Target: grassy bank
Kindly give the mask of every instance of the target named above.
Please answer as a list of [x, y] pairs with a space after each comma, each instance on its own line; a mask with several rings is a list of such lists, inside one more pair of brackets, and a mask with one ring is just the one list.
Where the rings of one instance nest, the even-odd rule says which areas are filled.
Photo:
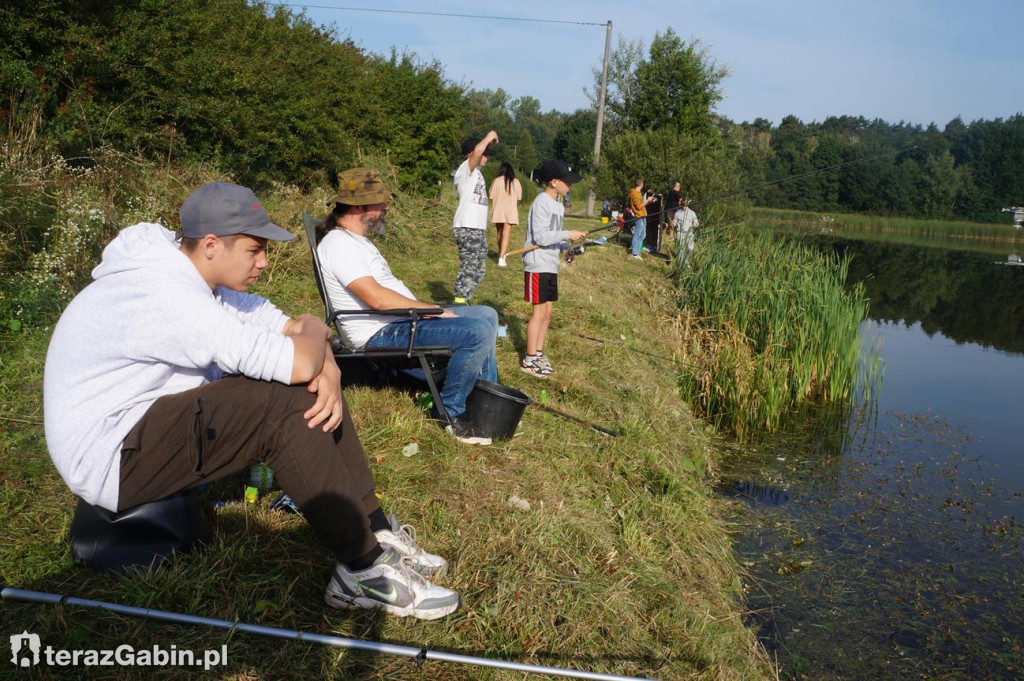
[[[299, 518], [241, 502], [242, 479], [227, 480], [206, 493], [213, 545], [166, 568], [123, 578], [90, 573], [71, 561], [66, 542], [74, 501], [49, 462], [43, 437], [41, 406], [42, 366], [55, 312], [81, 281], [85, 266], [65, 267], [65, 256], [95, 261], [99, 239], [136, 219], [173, 220], [175, 206], [200, 182], [217, 178], [214, 170], [168, 171], [148, 167], [126, 176], [65, 177], [47, 187], [34, 218], [26, 207], [17, 220], [37, 220], [38, 233], [20, 245], [51, 254], [51, 261], [36, 262], [5, 287], [0, 402], [0, 581], [20, 587], [221, 618], [548, 665], [669, 679], [751, 679], [772, 677], [772, 667], [743, 622], [739, 574], [711, 482], [717, 455], [705, 428], [679, 397], [676, 371], [663, 360], [630, 351], [630, 346], [665, 355], [681, 352], [684, 337], [672, 281], [660, 261], [633, 262], [618, 245], [592, 249], [563, 271], [546, 351], [559, 372], [545, 383], [517, 371], [530, 305], [521, 300], [521, 271], [515, 259], [507, 270], [491, 266], [475, 300], [496, 307], [509, 332], [497, 345], [502, 380], [537, 398], [544, 387], [550, 405], [621, 432], [617, 439], [530, 407], [515, 439], [485, 449], [454, 443], [423, 416], [406, 393], [388, 389], [353, 387], [346, 395], [386, 507], [417, 527], [422, 543], [452, 560], [452, 570], [442, 583], [463, 593], [463, 609], [434, 624], [330, 611], [320, 604], [331, 561]], [[192, 627], [161, 624], [78, 609], [1, 603], [0, 631], [32, 631], [56, 649], [170, 646], [198, 651], [228, 644], [229, 664], [212, 674], [226, 678], [523, 678], [517, 674], [435, 663], [420, 669], [405, 659], [335, 650]], [[450, 300], [457, 259], [449, 228], [453, 205], [400, 195], [389, 217], [390, 235], [378, 243], [397, 273], [423, 299]], [[319, 311], [305, 241], [272, 248], [271, 263], [258, 288], [289, 312]], [[276, 187], [260, 196], [275, 221], [299, 233], [301, 212], [321, 212], [329, 194]], [[83, 218], [51, 220], [44, 215], [67, 209], [52, 197], [74, 190]], [[59, 284], [49, 308], [26, 311], [34, 290]], [[111, 676], [111, 670], [68, 669], [65, 678]], [[147, 678], [153, 669], [117, 669], [114, 677]], [[192, 677], [192, 670], [165, 668], [162, 677]], [[401, 451], [407, 443], [419, 443], [419, 453], [406, 458]], [[529, 502], [529, 510], [508, 503], [513, 495]], [[602, 344], [581, 338], [579, 333], [615, 342]], [[53, 676], [53, 669], [36, 669], [39, 678]], [[82, 225], [90, 237], [72, 238]]]
[[821, 233], [838, 233], [848, 236], [869, 235], [873, 238], [893, 238], [904, 241], [908, 239], [927, 239], [929, 243], [942, 242], [955, 243], [958, 248], [985, 247], [1001, 245], [1024, 245], [1024, 230], [1013, 228], [1009, 214], [998, 224], [874, 216], [869, 215], [824, 213], [766, 208], [754, 208], [752, 222], [759, 225], [794, 228]]

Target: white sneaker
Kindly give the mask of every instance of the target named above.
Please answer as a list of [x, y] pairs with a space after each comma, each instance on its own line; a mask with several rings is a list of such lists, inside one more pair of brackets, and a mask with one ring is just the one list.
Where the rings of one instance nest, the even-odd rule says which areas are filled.
[[338, 563], [325, 590], [324, 600], [329, 607], [345, 609], [381, 609], [396, 616], [430, 620], [441, 618], [457, 610], [461, 601], [457, 592], [432, 584], [412, 569], [407, 559], [391, 546], [384, 546], [384, 552], [370, 568], [355, 572], [349, 571], [344, 564]]
[[549, 376], [555, 373], [553, 366], [546, 356], [541, 353], [538, 353], [533, 363], [542, 370], [545, 374]]
[[424, 551], [417, 543], [415, 537], [415, 528], [410, 525], [399, 525], [397, 518], [394, 514], [389, 514], [387, 518], [390, 524], [390, 529], [374, 532], [379, 544], [391, 546], [400, 552], [414, 570], [424, 577], [428, 577], [445, 573], [448, 567], [448, 563], [444, 558]]
[[520, 365], [520, 369], [527, 374], [543, 378], [549, 377], [554, 372], [551, 370], [546, 368], [536, 361], [536, 358], [532, 360], [525, 356]]
[[498, 267], [503, 267], [501, 268], [507, 267], [506, 257], [500, 257], [498, 260]]

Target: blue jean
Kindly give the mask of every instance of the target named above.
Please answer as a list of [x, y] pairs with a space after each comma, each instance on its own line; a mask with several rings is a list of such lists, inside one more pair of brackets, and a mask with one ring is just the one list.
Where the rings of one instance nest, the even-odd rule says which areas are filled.
[[[466, 399], [473, 388], [477, 379], [497, 382], [495, 348], [498, 319], [496, 311], [488, 306], [456, 306], [449, 308], [458, 316], [454, 318], [422, 318], [417, 325], [416, 340], [418, 345], [446, 345], [453, 351], [447, 367], [444, 383], [440, 391], [441, 401], [450, 418], [460, 416], [465, 410]], [[365, 344], [365, 348], [403, 347], [408, 345], [411, 325], [410, 321], [398, 321], [386, 325], [376, 332]]]
[[646, 238], [646, 217], [634, 219], [632, 230], [631, 251], [632, 256], [640, 253], [643, 247], [645, 236]]

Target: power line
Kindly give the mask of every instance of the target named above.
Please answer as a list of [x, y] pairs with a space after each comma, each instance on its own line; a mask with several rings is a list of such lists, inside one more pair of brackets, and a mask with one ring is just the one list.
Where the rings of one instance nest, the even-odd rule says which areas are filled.
[[342, 11], [353, 11], [400, 14], [446, 17], [480, 19], [544, 23], [566, 24], [605, 27], [607, 23], [604, 23], [542, 19], [515, 17], [479, 15], [452, 13], [386, 9], [313, 5], [301, 3], [279, 2], [267, 2], [271, 5], [299, 8], [324, 9]]

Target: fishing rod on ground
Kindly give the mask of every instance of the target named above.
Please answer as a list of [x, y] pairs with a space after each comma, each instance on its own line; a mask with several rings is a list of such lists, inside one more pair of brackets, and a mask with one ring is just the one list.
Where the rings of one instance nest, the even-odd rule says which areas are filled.
[[242, 622], [216, 619], [181, 613], [151, 609], [48, 593], [26, 590], [0, 585], [0, 598], [44, 605], [67, 605], [92, 608], [119, 614], [182, 624], [201, 625], [273, 638], [312, 643], [334, 647], [412, 658], [420, 665], [427, 661], [436, 661], [470, 665], [567, 678], [590, 679], [601, 681], [647, 681], [639, 677], [635, 677], [574, 670], [441, 652], [415, 647], [373, 642], [330, 635], [318, 634]]
[[562, 411], [548, 406], [543, 401], [538, 401], [531, 398], [530, 405], [547, 412], [589, 427], [601, 433], [615, 437], [619, 436], [618, 432], [585, 420]]

